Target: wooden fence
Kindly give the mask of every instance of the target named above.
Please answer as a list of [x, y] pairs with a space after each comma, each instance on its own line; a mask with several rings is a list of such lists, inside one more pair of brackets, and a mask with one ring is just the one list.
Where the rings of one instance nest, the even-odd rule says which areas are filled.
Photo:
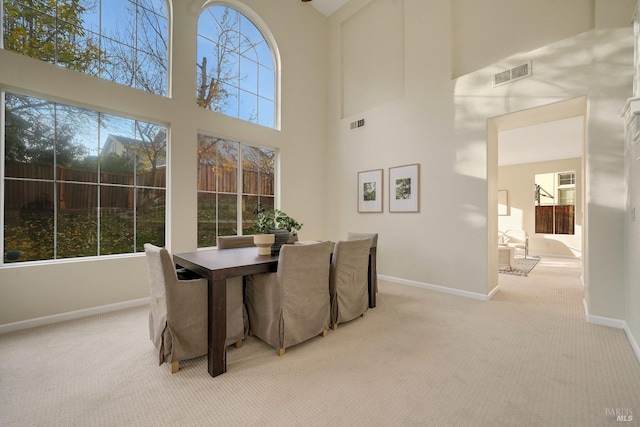
[[[61, 167], [57, 168], [57, 200], [59, 209], [91, 209], [97, 206], [99, 187], [101, 208], [129, 209], [133, 207], [135, 192], [138, 191], [138, 204], [150, 202], [164, 196], [166, 183], [166, 167], [162, 166], [153, 171], [149, 169], [136, 174], [137, 186], [134, 186], [134, 173], [128, 174], [105, 172], [100, 172], [100, 186], [95, 185], [98, 181], [98, 172], [94, 171]], [[5, 210], [18, 210], [23, 208], [40, 209], [53, 209], [54, 197], [54, 167], [16, 162], [6, 162], [5, 183]], [[198, 173], [198, 189], [202, 191], [214, 191], [226, 193], [237, 193], [237, 169], [213, 168], [207, 165], [200, 165]], [[255, 171], [243, 170], [243, 194], [274, 195], [274, 177]], [[24, 178], [24, 180], [14, 180], [9, 178]], [[155, 188], [138, 188], [142, 186]]]
[[562, 205], [552, 206], [535, 206], [535, 232], [543, 234], [574, 234], [575, 222], [575, 217], [574, 212], [576, 208], [572, 205]]

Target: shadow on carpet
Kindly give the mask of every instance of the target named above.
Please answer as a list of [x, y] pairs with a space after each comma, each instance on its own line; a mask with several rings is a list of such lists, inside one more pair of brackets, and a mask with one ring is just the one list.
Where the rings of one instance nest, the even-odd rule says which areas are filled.
[[515, 258], [515, 268], [511, 270], [507, 269], [499, 269], [499, 273], [503, 274], [507, 274], [527, 277], [531, 270], [536, 266], [540, 259], [539, 257], [529, 257], [525, 258]]

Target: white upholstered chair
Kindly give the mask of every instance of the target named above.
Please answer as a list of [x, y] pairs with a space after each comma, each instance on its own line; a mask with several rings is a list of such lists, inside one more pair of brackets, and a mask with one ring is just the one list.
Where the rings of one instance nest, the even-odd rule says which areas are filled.
[[529, 237], [527, 232], [523, 230], [506, 230], [502, 236], [502, 243], [507, 245], [509, 247], [514, 248], [514, 250], [523, 250], [525, 258], [527, 258], [529, 249], [528, 245]]

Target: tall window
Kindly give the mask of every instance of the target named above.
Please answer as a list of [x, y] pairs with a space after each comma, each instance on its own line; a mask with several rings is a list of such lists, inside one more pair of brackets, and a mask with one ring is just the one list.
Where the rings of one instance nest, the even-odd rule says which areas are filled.
[[575, 224], [575, 171], [567, 172], [539, 174], [535, 174], [535, 229], [536, 233], [547, 234], [574, 234]]
[[165, 0], [3, 0], [3, 38], [4, 48], [38, 59], [125, 85], [163, 96], [167, 94], [167, 59], [168, 55], [167, 32], [168, 26]]
[[268, 210], [275, 208], [275, 151], [244, 145], [236, 142], [199, 134], [198, 139], [198, 247], [216, 246], [218, 236], [242, 234], [252, 234], [251, 230], [257, 217], [256, 212], [259, 205]]
[[139, 252], [143, 251], [143, 244], [148, 242], [163, 246], [165, 237], [166, 149], [166, 127], [21, 95], [6, 93], [4, 117], [5, 131], [4, 186], [4, 262], [44, 260]]
[[246, 16], [227, 6], [215, 5], [205, 9], [200, 16], [198, 24], [197, 49], [197, 74], [198, 80], [196, 92], [198, 106], [267, 127], [275, 128], [275, 98], [276, 76], [272, 52], [262, 33]]

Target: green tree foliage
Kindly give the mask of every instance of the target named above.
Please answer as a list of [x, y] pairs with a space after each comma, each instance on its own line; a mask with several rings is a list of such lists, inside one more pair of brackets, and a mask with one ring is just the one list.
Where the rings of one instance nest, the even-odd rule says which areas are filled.
[[100, 57], [102, 53], [96, 42], [87, 33], [83, 27], [82, 14], [90, 8], [95, 8], [95, 1], [81, 0], [4, 0], [4, 48], [35, 58], [89, 74], [98, 74]]

